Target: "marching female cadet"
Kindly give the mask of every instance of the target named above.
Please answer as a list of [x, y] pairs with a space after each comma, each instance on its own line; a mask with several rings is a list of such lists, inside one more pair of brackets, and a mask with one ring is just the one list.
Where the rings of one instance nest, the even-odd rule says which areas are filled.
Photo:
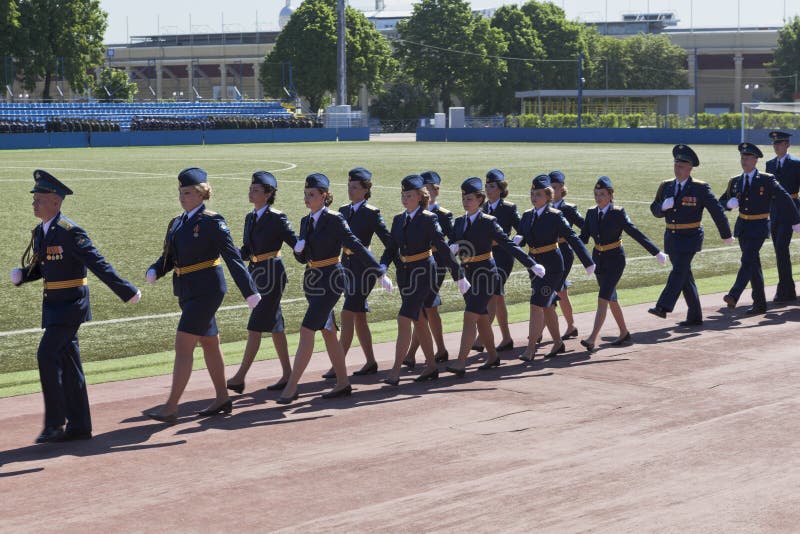
[[558, 292], [564, 285], [567, 271], [566, 262], [559, 242], [569, 243], [591, 276], [594, 271], [593, 262], [585, 246], [571, 228], [570, 224], [560, 211], [550, 205], [555, 193], [550, 178], [546, 173], [533, 178], [530, 192], [533, 208], [524, 212], [520, 225], [521, 245], [528, 245], [531, 256], [546, 269], [545, 277], [531, 277], [532, 289], [530, 304], [529, 339], [527, 348], [519, 358], [524, 361], [532, 361], [535, 357], [538, 341], [546, 324], [553, 338], [553, 347], [546, 357], [550, 357], [565, 352], [565, 344], [559, 333], [558, 320], [555, 308]]
[[[496, 317], [501, 333], [501, 340], [496, 348], [497, 352], [507, 351], [513, 349], [513, 342], [508, 325], [508, 316], [505, 298], [505, 284], [513, 268], [514, 258], [500, 244], [493, 246], [492, 251], [498, 273], [498, 282], [488, 306], [490, 326]], [[505, 200], [509, 193], [508, 184], [505, 180], [504, 173], [498, 169], [492, 169], [487, 172], [485, 185], [486, 201], [481, 210], [494, 217], [505, 234], [510, 236], [512, 227], [515, 231], [519, 230], [520, 217], [515, 204]], [[479, 335], [473, 348], [479, 351], [483, 350]]]
[[178, 297], [182, 313], [177, 330], [175, 344], [175, 359], [171, 391], [163, 410], [145, 413], [152, 419], [175, 424], [177, 418], [178, 402], [189, 380], [192, 370], [194, 346], [199, 342], [203, 350], [206, 365], [217, 396], [208, 408], [198, 413], [203, 416], [210, 416], [221, 412], [230, 413], [233, 405], [227, 394], [223, 361], [215, 315], [227, 289], [219, 255], [224, 259], [230, 273], [250, 308], [255, 308], [261, 297], [232, 240], [226, 221], [221, 215], [206, 209], [204, 202], [211, 197], [211, 188], [207, 182], [207, 173], [201, 168], [186, 168], [179, 175], [179, 200], [185, 212], [169, 223], [161, 257], [146, 272], [147, 281], [151, 284], [173, 270], [173, 294]]
[[[558, 305], [567, 323], [562, 340], [566, 340], [578, 336], [578, 331], [574, 323], [573, 310], [568, 292], [568, 277], [574, 261], [574, 254], [572, 249], [565, 239], [560, 237], [558, 241], [564, 263], [564, 282], [558, 293]], [[571, 227], [577, 227], [580, 232], [584, 223], [584, 217], [579, 213], [577, 205], [569, 203], [564, 200], [567, 195], [567, 189], [563, 172], [556, 170], [548, 173], [553, 191], [552, 206], [560, 211]]]
[[379, 264], [371, 253], [351, 231], [342, 214], [327, 209], [334, 199], [329, 190], [329, 179], [322, 173], [313, 173], [306, 177], [304, 193], [305, 206], [311, 211], [301, 221], [300, 238], [294, 249], [296, 259], [306, 265], [303, 282], [308, 308], [302, 322], [299, 342], [291, 375], [277, 403], [287, 405], [298, 397], [298, 383], [309, 362], [313, 352], [315, 332], [321, 331], [336, 377], [336, 385], [332, 391], [323, 394], [323, 399], [351, 395], [352, 389], [348, 380], [343, 348], [337, 337], [333, 309], [343, 292], [346, 283], [344, 269], [340, 261], [340, 256], [343, 247], [347, 247], [367, 268], [379, 269]]
[[245, 216], [243, 239], [243, 245], [240, 249], [241, 258], [250, 261], [249, 271], [263, 299], [252, 311], [247, 325], [248, 337], [241, 365], [236, 373], [227, 383], [227, 389], [240, 393], [244, 390], [246, 375], [259, 350], [263, 333], [270, 333], [282, 368], [282, 376], [276, 383], [268, 386], [266, 390], [279, 390], [284, 388], [291, 372], [286, 336], [284, 332], [284, 320], [280, 303], [287, 280], [285, 269], [281, 256], [281, 247], [284, 242], [291, 247], [295, 246], [297, 238], [286, 215], [273, 207], [277, 191], [277, 181], [271, 173], [257, 170], [252, 176], [248, 196], [255, 209]]
[[619, 337], [610, 345], [619, 346], [631, 341], [631, 336], [625, 323], [623, 313], [616, 294], [616, 287], [626, 266], [624, 250], [620, 237], [623, 231], [635, 240], [651, 254], [655, 256], [662, 265], [666, 263], [666, 255], [646, 236], [633, 224], [624, 209], [613, 205], [614, 191], [610, 178], [602, 176], [597, 180], [594, 190], [596, 206], [588, 210], [580, 236], [581, 241], [588, 243], [590, 236], [595, 242], [592, 258], [596, 266], [595, 274], [599, 285], [598, 304], [593, 329], [589, 336], [580, 342], [590, 352], [596, 351], [596, 341], [606, 317], [609, 306], [620, 331]]
[[545, 268], [511, 241], [497, 222], [496, 218], [481, 211], [481, 206], [487, 197], [480, 178], [472, 177], [467, 179], [461, 184], [462, 205], [467, 213], [455, 220], [453, 234], [454, 242], [451, 246], [451, 251], [459, 253], [466, 277], [471, 287], [464, 295], [466, 306], [463, 322], [461, 343], [457, 362], [446, 369], [460, 377], [465, 374], [466, 358], [471, 349], [477, 330], [485, 344], [488, 354], [488, 360], [478, 368], [484, 370], [499, 366], [500, 359], [495, 349], [492, 328], [489, 320], [488, 305], [491, 298], [496, 295], [500, 279], [493, 255], [492, 247], [495, 242], [537, 276], [545, 276]]
[[[374, 356], [371, 333], [367, 321], [368, 304], [367, 299], [381, 273], [375, 269], [369, 268], [348, 249], [343, 248], [342, 262], [347, 278], [344, 303], [341, 314], [341, 331], [340, 340], [345, 356], [349, 350], [355, 330], [367, 361], [361, 369], [354, 372], [354, 376], [373, 374], [377, 372], [378, 366]], [[363, 167], [357, 167], [349, 171], [348, 190], [350, 204], [340, 207], [339, 211], [347, 221], [351, 230], [364, 246], [369, 247], [373, 235], [377, 235], [385, 247], [390, 241], [389, 233], [379, 209], [367, 203], [371, 195], [372, 173]], [[324, 378], [334, 378], [336, 372], [332, 369], [323, 375]]]
[[[446, 250], [435, 249], [432, 254], [436, 264], [436, 282], [433, 293], [429, 294], [423, 305], [423, 309], [431, 335], [436, 346], [435, 362], [443, 362], [449, 360], [449, 355], [444, 344], [442, 321], [438, 311], [441, 301], [440, 290], [446, 275], [450, 253]], [[453, 222], [453, 213], [437, 203], [440, 190], [441, 178], [435, 171], [424, 171], [420, 175], [430, 198], [427, 210], [436, 215], [441, 230], [446, 240], [451, 237]], [[415, 333], [407, 354], [404, 360], [404, 364], [413, 369], [415, 365], [415, 355], [419, 344]]]
[[420, 175], [409, 175], [401, 181], [401, 201], [405, 211], [395, 216], [391, 228], [392, 243], [385, 250], [381, 258], [382, 268], [391, 263], [395, 264], [402, 302], [397, 318], [398, 328], [394, 365], [390, 374], [383, 382], [394, 386], [398, 385], [401, 365], [408, 350], [412, 334], [412, 322], [426, 361], [426, 367], [415, 381], [421, 381], [438, 378], [438, 370], [436, 366], [431, 338], [423, 308], [437, 290], [436, 263], [433, 258], [432, 248], [446, 252], [445, 261], [462, 294], [470, 287], [462, 270], [444, 239], [436, 215], [426, 210], [430, 198]]

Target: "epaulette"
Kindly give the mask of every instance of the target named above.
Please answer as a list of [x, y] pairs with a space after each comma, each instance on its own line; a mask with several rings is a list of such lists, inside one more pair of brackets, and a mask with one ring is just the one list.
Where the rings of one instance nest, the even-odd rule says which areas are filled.
[[444, 214], [450, 214], [453, 213], [449, 210], [441, 206], [438, 206], [437, 210]]
[[621, 206], [613, 206], [612, 209], [618, 211], [622, 211], [625, 209]]
[[533, 208], [530, 208], [526, 210], [523, 212], [523, 216], [524, 215], [528, 213], [531, 213], [533, 210]]
[[204, 210], [202, 213], [202, 215], [206, 215], [210, 217], [213, 217], [218, 216], [220, 215], [216, 212], [209, 210]]
[[[436, 214], [426, 209], [422, 209], [424, 210], [421, 210], [423, 214], [425, 214], [436, 217]], [[404, 214], [399, 214], [402, 215]]]
[[269, 211], [278, 215], [282, 215], [285, 214], [281, 211], [273, 208], [271, 207], [270, 206]]
[[565, 201], [563, 202], [562, 203], [562, 207], [565, 206], [567, 206], [574, 209], [577, 209], [577, 204], [572, 204]]
[[707, 185], [707, 182], [699, 180], [692, 178], [692, 182], [695, 184], [702, 185]]
[[61, 217], [57, 223], [57, 225], [67, 230], [71, 230], [74, 226], [70, 221], [63, 217]]
[[552, 206], [549, 206], [548, 211], [552, 213], [556, 213], [560, 214], [562, 213], [561, 210], [558, 209]]
[[378, 209], [377, 207], [367, 203], [364, 203], [362, 207], [369, 209], [372, 211], [379, 211], [379, 207]]
[[328, 213], [334, 216], [341, 216], [340, 212], [334, 210], [330, 210], [329, 208]]
[[485, 212], [480, 212], [484, 217], [490, 220], [496, 220], [496, 217]]
[[516, 207], [516, 204], [512, 202], [508, 201], [504, 199], [503, 200], [503, 204], [510, 207]]

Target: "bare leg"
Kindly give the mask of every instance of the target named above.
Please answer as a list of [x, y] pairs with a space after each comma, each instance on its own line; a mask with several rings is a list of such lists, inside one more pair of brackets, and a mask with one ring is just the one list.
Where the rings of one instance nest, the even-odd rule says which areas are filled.
[[284, 332], [273, 332], [271, 335], [274, 346], [282, 368], [282, 375], [280, 380], [275, 384], [285, 384], [288, 380], [292, 370], [288, 350], [288, 345], [286, 336]]
[[176, 414], [179, 400], [183, 393], [191, 375], [193, 363], [193, 351], [200, 337], [186, 332], [177, 331], [175, 341], [175, 358], [173, 370], [172, 383], [170, 393], [161, 415], [169, 415]]
[[356, 335], [358, 336], [359, 342], [366, 359], [366, 363], [362, 368], [362, 370], [377, 365], [374, 354], [372, 343], [372, 336], [369, 327], [366, 313], [361, 312], [354, 314]]
[[286, 398], [292, 398], [297, 391], [298, 383], [310, 360], [313, 352], [314, 344], [315, 332], [305, 327], [301, 327], [298, 347], [295, 356], [294, 365], [286, 385], [282, 392], [281, 397]]
[[205, 363], [216, 393], [216, 400], [207, 408], [210, 410], [226, 402], [229, 398], [226, 386], [224, 361], [220, 345], [219, 336], [204, 336], [200, 337], [200, 344], [203, 350]]
[[326, 349], [336, 374], [336, 385], [335, 390], [339, 390], [349, 385], [347, 370], [345, 360], [345, 354], [337, 336], [337, 331], [322, 329], [322, 336], [326, 345]]
[[403, 360], [407, 353], [412, 336], [412, 320], [403, 316], [397, 316], [397, 335], [395, 351], [395, 360], [389, 377], [394, 380], [399, 380], [400, 370]]
[[464, 314], [462, 328], [462, 333], [457, 366], [451, 366], [455, 369], [465, 369], [466, 365], [466, 360], [476, 336], [477, 328], [477, 322], [478, 316], [474, 313], [465, 311]]
[[496, 307], [496, 318], [501, 334], [501, 338], [500, 345], [513, 341], [508, 324], [508, 314], [507, 307], [504, 296], [496, 295], [491, 298], [492, 300], [497, 302]]
[[520, 359], [527, 361], [532, 361], [536, 354], [538, 342], [544, 328], [544, 317], [543, 308], [535, 305], [530, 305], [530, 311], [528, 344], [526, 349], [520, 357]]
[[414, 363], [417, 350], [419, 346], [419, 343], [417, 339], [417, 333], [415, 328], [414, 328], [411, 335], [410, 344], [404, 357], [404, 362], [409, 363]]
[[247, 374], [260, 348], [262, 332], [248, 330], [248, 336], [246, 345], [240, 366], [236, 373], [228, 382], [228, 384], [238, 385], [244, 383]]
[[433, 349], [433, 343], [427, 320], [424, 314], [420, 314], [418, 320], [414, 322], [414, 329], [417, 334], [418, 341], [424, 355], [426, 363], [426, 366], [421, 375], [425, 375], [437, 369]]
[[619, 328], [620, 333], [618, 338], [622, 338], [629, 333], [625, 321], [622, 309], [618, 301], [614, 301], [609, 303], [610, 310]]
[[575, 328], [574, 323], [573, 307], [569, 298], [568, 290], [564, 289], [563, 291], [558, 292], [559, 302], [559, 306], [561, 309], [562, 314], [566, 322], [566, 326], [565, 333], [569, 333]]
[[558, 318], [556, 311], [555, 305], [543, 309], [543, 320], [549, 331], [553, 340], [553, 347], [551, 351], [551, 354], [562, 347], [564, 342], [561, 339]]
[[341, 313], [341, 329], [340, 342], [345, 355], [347, 354], [351, 346], [354, 332], [354, 325], [356, 314], [348, 310], [343, 309]]
[[598, 303], [592, 332], [585, 341], [593, 345], [596, 344], [597, 337], [604, 323], [609, 305], [609, 301], [604, 299], [598, 298]]
[[425, 311], [427, 318], [427, 324], [436, 346], [436, 355], [439, 355], [446, 351], [445, 342], [444, 342], [442, 321], [437, 307], [433, 307], [431, 308], [426, 308]]
[[495, 347], [491, 322], [488, 315], [477, 315], [476, 325], [480, 338], [485, 341], [485, 349], [488, 354], [487, 362], [494, 362], [498, 357]]

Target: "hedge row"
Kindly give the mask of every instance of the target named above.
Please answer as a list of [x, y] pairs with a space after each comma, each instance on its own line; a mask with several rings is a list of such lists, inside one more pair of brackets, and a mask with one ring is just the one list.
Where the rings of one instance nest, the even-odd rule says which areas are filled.
[[[741, 114], [735, 113], [714, 114], [706, 113], [698, 113], [696, 125], [694, 115], [680, 116], [675, 114], [659, 115], [652, 113], [636, 113], [626, 114], [609, 113], [600, 115], [583, 114], [581, 118], [581, 126], [585, 128], [686, 128], [717, 129], [741, 129]], [[525, 114], [523, 115], [508, 115], [505, 120], [506, 127], [519, 128], [577, 128], [577, 114], [553, 114], [549, 115]], [[800, 129], [800, 114], [761, 112], [746, 115], [746, 129]]]

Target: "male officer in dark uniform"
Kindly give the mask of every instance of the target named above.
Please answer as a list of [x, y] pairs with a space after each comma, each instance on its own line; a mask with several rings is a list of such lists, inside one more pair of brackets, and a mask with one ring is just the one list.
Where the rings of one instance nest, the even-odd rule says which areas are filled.
[[702, 249], [704, 230], [701, 222], [704, 208], [710, 213], [724, 242], [729, 245], [733, 240], [728, 220], [722, 208], [707, 183], [695, 179], [691, 176], [692, 168], [700, 165], [699, 158], [688, 145], [680, 144], [672, 148], [675, 178], [662, 182], [650, 207], [652, 214], [658, 218], [666, 218], [666, 227], [664, 237], [664, 248], [670, 259], [673, 268], [656, 305], [647, 312], [662, 318], [672, 311], [682, 291], [689, 309], [685, 320], [680, 322], [679, 326], [697, 326], [703, 323], [702, 313], [698, 290], [691, 269], [691, 263], [694, 255]]
[[745, 311], [749, 315], [765, 313], [767, 308], [759, 251], [768, 235], [770, 211], [774, 209], [776, 213], [784, 216], [795, 232], [800, 232], [800, 216], [793, 200], [773, 175], [759, 172], [756, 168], [757, 159], [764, 156], [758, 146], [745, 142], [738, 145], [743, 174], [730, 179], [727, 189], [720, 198], [720, 204], [728, 210], [739, 209], [739, 214], [734, 227], [734, 235], [738, 239], [742, 253], [741, 264], [734, 284], [724, 299], [729, 308], [735, 308], [737, 302], [749, 281], [752, 289], [753, 305]]
[[[775, 251], [779, 278], [776, 292], [773, 302], [778, 303], [792, 302], [797, 299], [795, 284], [792, 275], [791, 257], [789, 248], [792, 236], [792, 230], [790, 220], [773, 205], [770, 211], [770, 231]], [[791, 134], [774, 130], [768, 135], [772, 140], [773, 147], [776, 157], [766, 162], [766, 171], [774, 175], [783, 188], [787, 191], [794, 200], [796, 206], [800, 209], [800, 200], [797, 195], [800, 188], [800, 159], [788, 154]]]
[[45, 406], [44, 429], [36, 439], [36, 443], [83, 439], [90, 439], [92, 429], [85, 377], [82, 369], [77, 334], [80, 324], [91, 319], [87, 277], [87, 267], [125, 302], [137, 303], [141, 295], [137, 288], [119, 276], [92, 244], [85, 231], [61, 214], [62, 200], [73, 191], [44, 170], [36, 170], [34, 174], [33, 203], [34, 215], [43, 221], [33, 231], [31, 243], [23, 261], [23, 268], [11, 270], [11, 281], [16, 285], [40, 279], [44, 280], [42, 326], [45, 330], [38, 349], [37, 358]]

